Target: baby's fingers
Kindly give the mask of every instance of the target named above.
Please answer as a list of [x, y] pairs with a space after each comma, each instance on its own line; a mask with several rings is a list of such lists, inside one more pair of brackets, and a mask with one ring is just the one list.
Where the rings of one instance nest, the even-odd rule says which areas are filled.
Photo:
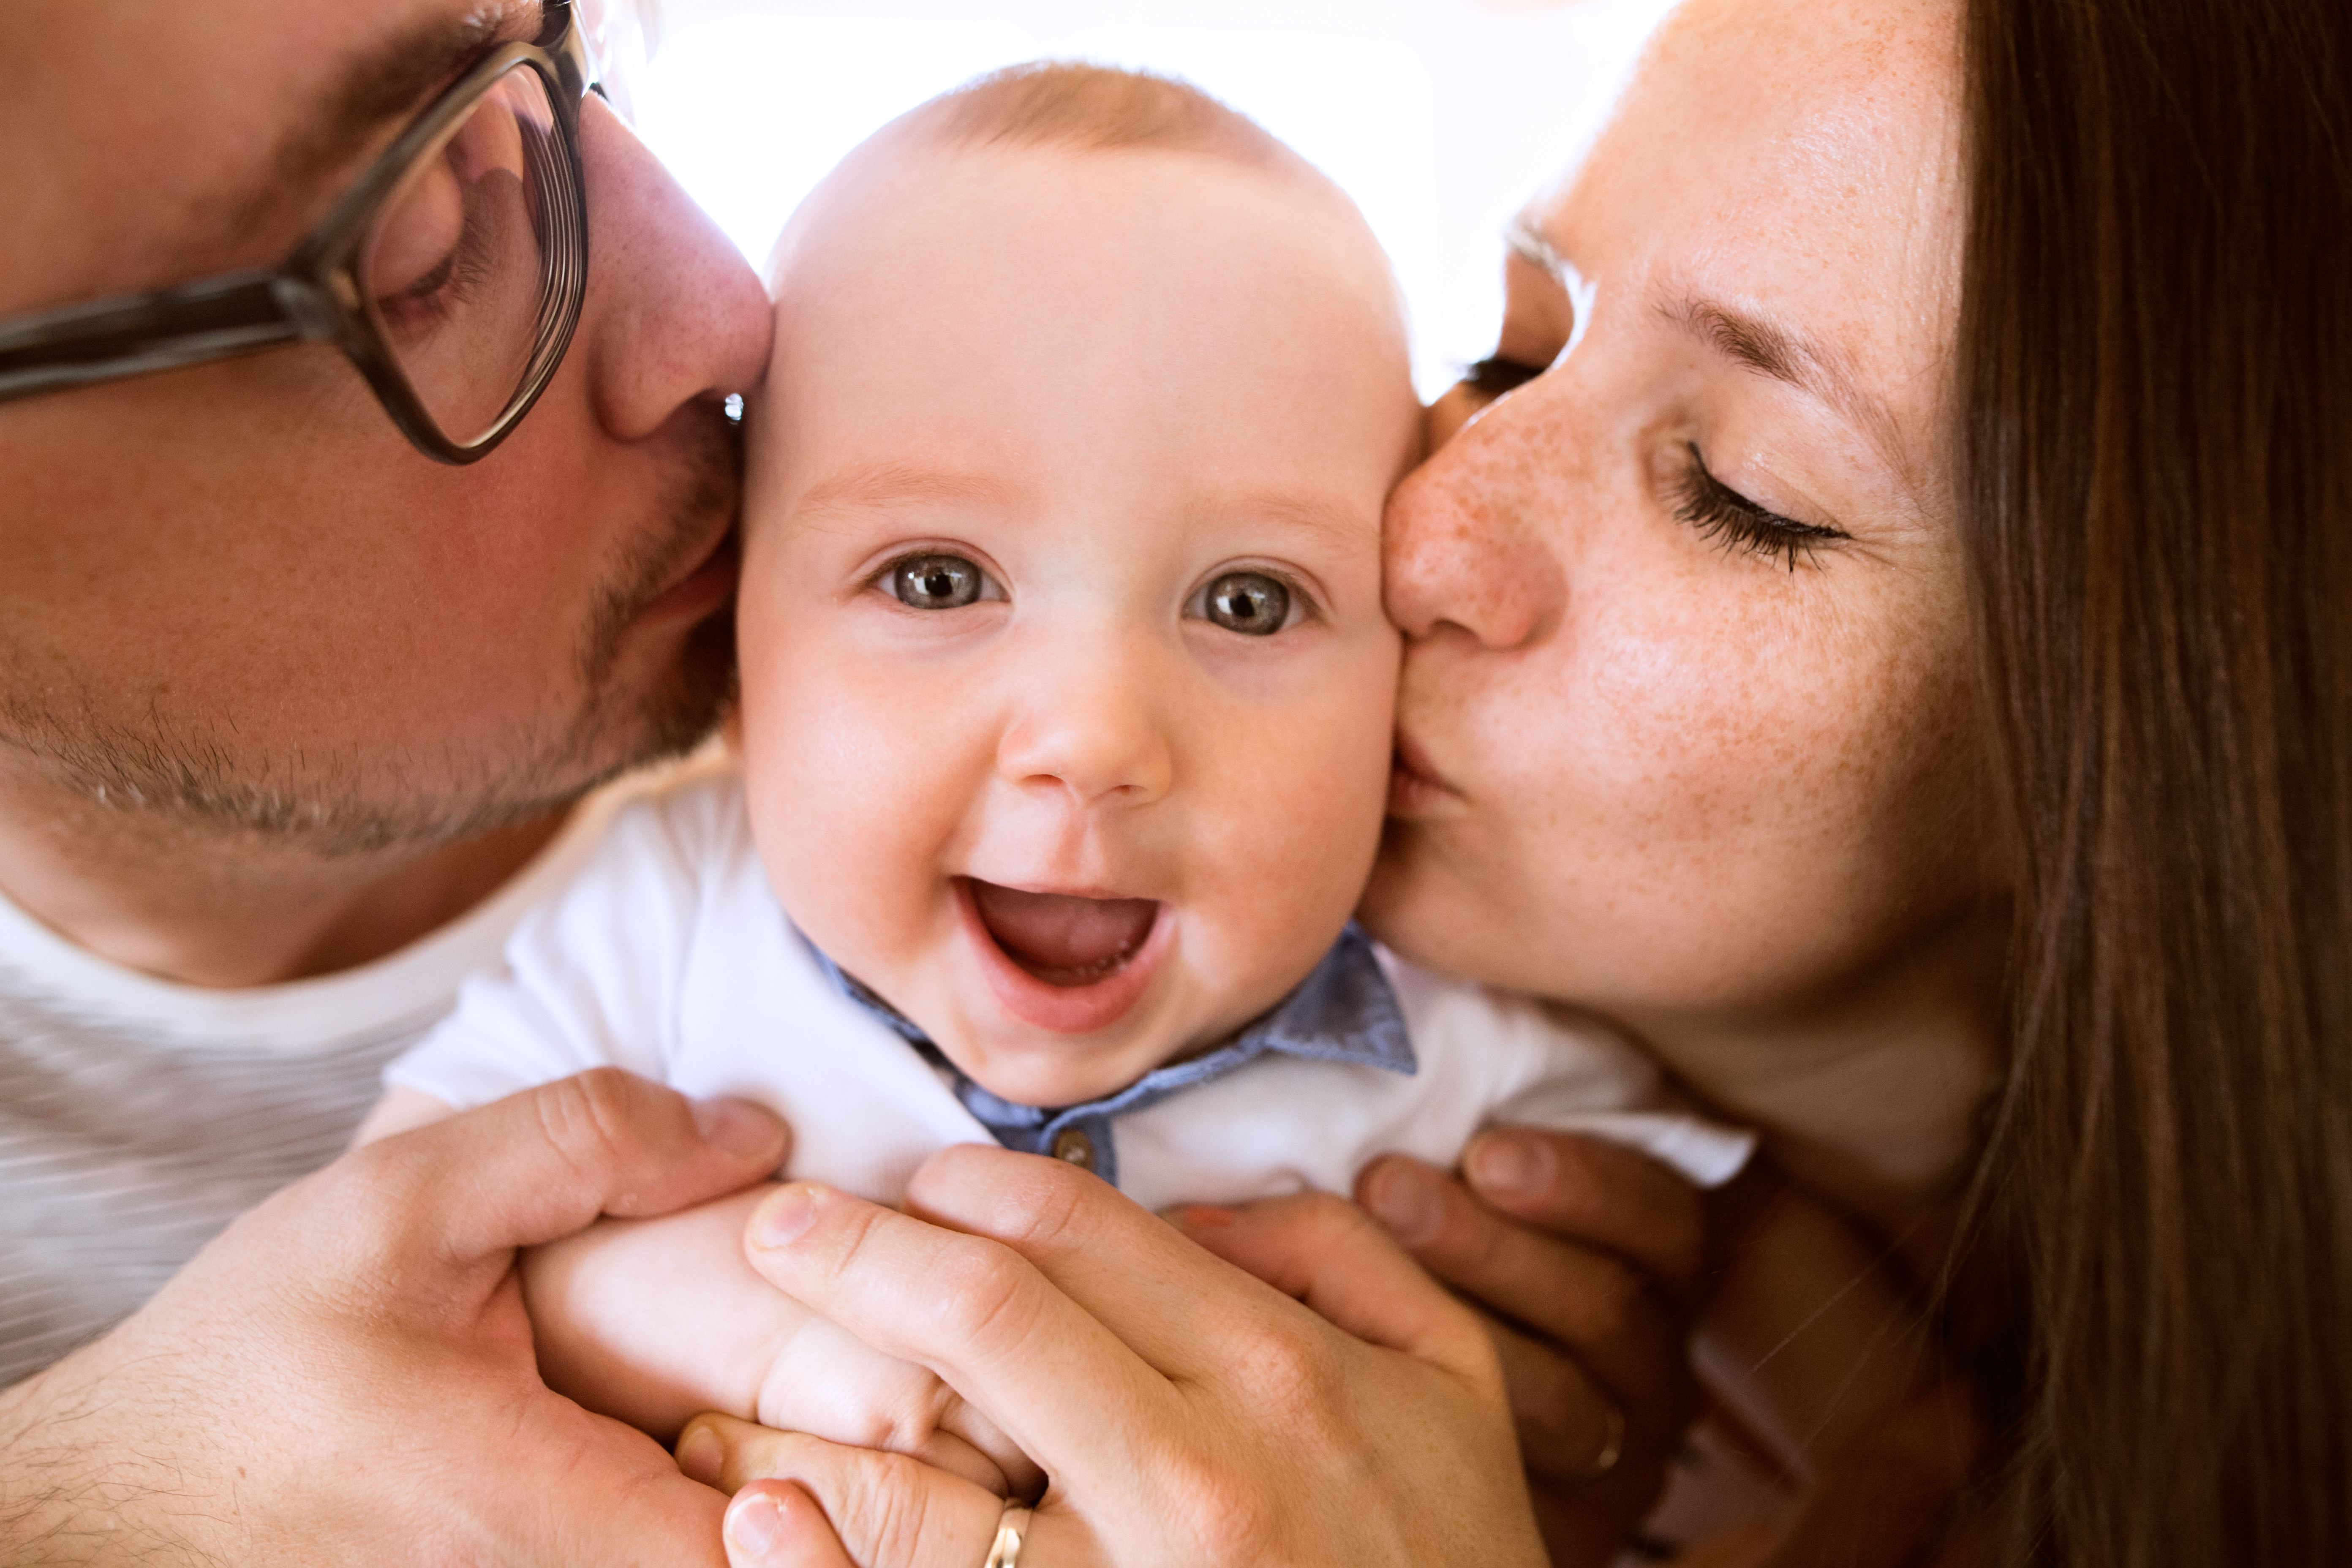
[[728, 1540], [733, 1568], [841, 1568], [844, 1558], [865, 1568], [972, 1568], [986, 1558], [1006, 1503], [991, 1491], [906, 1456], [832, 1444], [805, 1435], [777, 1432], [719, 1415], [698, 1417], [681, 1436], [677, 1458], [688, 1475], [736, 1493], [763, 1482], [788, 1481], [815, 1501], [832, 1539], [797, 1509], [787, 1489], [763, 1485], [730, 1509]]
[[915, 1458], [977, 1481], [997, 1495], [1034, 1500], [1046, 1486], [1045, 1472], [983, 1413], [950, 1391], [936, 1428], [922, 1444], [908, 1450]]

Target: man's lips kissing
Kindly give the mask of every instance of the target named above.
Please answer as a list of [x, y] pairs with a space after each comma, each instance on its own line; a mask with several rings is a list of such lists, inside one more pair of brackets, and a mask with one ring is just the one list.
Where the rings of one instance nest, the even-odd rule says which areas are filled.
[[1148, 988], [1172, 936], [1173, 922], [1160, 918], [1162, 907], [1157, 900], [1017, 889], [971, 878], [957, 878], [954, 883], [960, 911], [991, 990], [1007, 1011], [1026, 1024], [1057, 1033], [1084, 1034], [1109, 1026], [1131, 1008]]

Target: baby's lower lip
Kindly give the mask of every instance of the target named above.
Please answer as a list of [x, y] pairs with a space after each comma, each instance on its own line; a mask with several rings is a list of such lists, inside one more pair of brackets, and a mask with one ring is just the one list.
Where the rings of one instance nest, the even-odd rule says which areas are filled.
[[1112, 958], [1079, 968], [1049, 970], [1042, 975], [1014, 958], [999, 942], [981, 911], [972, 879], [959, 878], [954, 882], [961, 920], [990, 989], [1001, 1005], [1024, 1024], [1059, 1034], [1087, 1034], [1110, 1026], [1132, 1008], [1148, 989], [1171, 941], [1173, 926], [1162, 905], [1155, 911], [1149, 930], [1139, 942]]

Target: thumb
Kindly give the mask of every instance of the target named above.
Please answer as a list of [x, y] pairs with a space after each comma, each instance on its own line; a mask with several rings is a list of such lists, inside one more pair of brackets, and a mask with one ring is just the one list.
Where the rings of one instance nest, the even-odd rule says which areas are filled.
[[815, 1500], [803, 1488], [786, 1481], [762, 1480], [747, 1484], [727, 1510], [724, 1531], [730, 1568], [856, 1568]]
[[903, 1455], [840, 1445], [802, 1434], [775, 1431], [720, 1415], [706, 1415], [690, 1423], [678, 1440], [679, 1464], [689, 1477], [739, 1494], [728, 1515], [727, 1538], [732, 1568], [835, 1568], [848, 1561], [871, 1568], [970, 1568], [985, 1559], [1006, 1506], [1005, 1500], [980, 1486]]
[[348, 1157], [414, 1239], [452, 1260], [468, 1262], [573, 1234], [603, 1216], [659, 1215], [739, 1189], [776, 1171], [789, 1148], [790, 1131], [772, 1113], [747, 1102], [724, 1100], [696, 1101], [619, 1069], [607, 1067], [520, 1092], [499, 1101], [373, 1144]]

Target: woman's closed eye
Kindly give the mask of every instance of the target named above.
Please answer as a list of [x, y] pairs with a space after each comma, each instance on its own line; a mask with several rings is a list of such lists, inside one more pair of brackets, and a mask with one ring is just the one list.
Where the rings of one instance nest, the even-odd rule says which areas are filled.
[[901, 604], [917, 610], [950, 610], [989, 600], [1002, 601], [1007, 596], [1001, 585], [971, 558], [947, 552], [925, 552], [902, 557], [886, 568], [877, 584]]
[[1820, 550], [1851, 538], [1840, 530], [1787, 518], [1765, 509], [1723, 483], [1709, 470], [1696, 444], [1685, 442], [1687, 459], [1673, 482], [1674, 515], [1706, 540], [1720, 543], [1727, 551], [1743, 551], [1783, 563], [1791, 574], [1801, 563], [1815, 566]]

